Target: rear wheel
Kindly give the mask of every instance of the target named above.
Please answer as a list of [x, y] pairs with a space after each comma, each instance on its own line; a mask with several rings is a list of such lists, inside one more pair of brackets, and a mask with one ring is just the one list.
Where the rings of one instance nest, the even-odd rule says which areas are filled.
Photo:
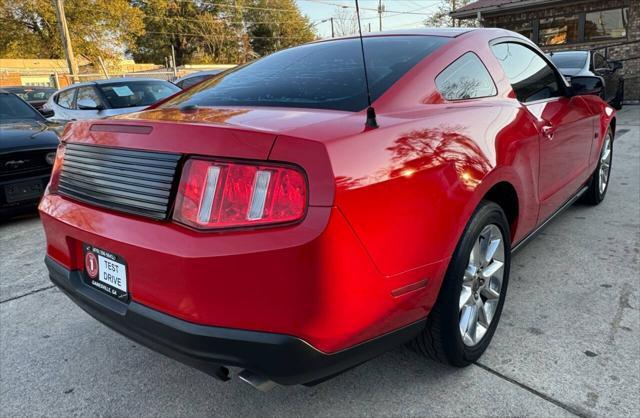
[[604, 142], [596, 169], [589, 184], [588, 188], [583, 197], [583, 201], [588, 204], [596, 205], [600, 203], [604, 200], [609, 184], [611, 170], [613, 151], [613, 135], [609, 129], [606, 134]]
[[479, 358], [488, 346], [499, 321], [506, 294], [510, 267], [510, 249], [509, 227], [504, 213], [500, 207], [492, 202], [483, 201], [476, 210], [468, 224], [452, 258], [437, 300], [427, 320], [426, 328], [412, 343], [412, 347], [429, 358], [455, 366], [465, 366]]

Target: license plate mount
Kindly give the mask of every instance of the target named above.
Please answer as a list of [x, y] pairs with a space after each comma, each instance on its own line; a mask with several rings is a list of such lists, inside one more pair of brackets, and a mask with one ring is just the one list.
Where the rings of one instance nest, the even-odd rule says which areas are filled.
[[43, 188], [41, 180], [31, 180], [10, 184], [4, 186], [6, 199], [7, 203], [12, 203], [39, 198], [43, 193]]
[[127, 265], [124, 259], [120, 256], [89, 244], [84, 244], [84, 278], [86, 283], [92, 287], [126, 303], [129, 299], [128, 286]]

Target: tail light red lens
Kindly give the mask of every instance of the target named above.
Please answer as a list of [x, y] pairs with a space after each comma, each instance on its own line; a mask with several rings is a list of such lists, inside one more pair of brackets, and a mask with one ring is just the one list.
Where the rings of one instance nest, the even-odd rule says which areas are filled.
[[185, 224], [202, 229], [213, 229], [293, 222], [301, 219], [305, 213], [307, 201], [307, 187], [304, 174], [294, 167], [260, 165], [191, 159], [185, 163], [178, 191], [174, 213], [174, 219]]

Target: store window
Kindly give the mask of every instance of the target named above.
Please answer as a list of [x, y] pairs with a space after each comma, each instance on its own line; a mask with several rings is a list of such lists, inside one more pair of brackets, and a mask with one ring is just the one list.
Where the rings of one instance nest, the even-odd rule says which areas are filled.
[[553, 45], [558, 45], [577, 42], [578, 38], [579, 17], [577, 16], [566, 16], [540, 19], [539, 26], [539, 44], [544, 46]]
[[532, 21], [518, 21], [516, 22], [509, 22], [503, 25], [504, 28], [518, 33], [528, 38], [528, 39], [532, 39], [532, 32], [533, 34], [532, 25]]
[[585, 22], [585, 40], [594, 41], [619, 38], [625, 38], [627, 35], [627, 30], [629, 18], [629, 8], [620, 8], [586, 13]]

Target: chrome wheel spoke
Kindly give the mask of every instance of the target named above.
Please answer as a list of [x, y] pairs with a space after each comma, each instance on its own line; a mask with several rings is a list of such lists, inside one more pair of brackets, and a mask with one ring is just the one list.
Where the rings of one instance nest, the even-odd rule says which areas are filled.
[[478, 323], [478, 307], [474, 304], [464, 306], [461, 314], [460, 325], [460, 330], [462, 334], [464, 341], [471, 345], [475, 344], [475, 340], [476, 330]]
[[612, 156], [611, 149], [611, 141], [610, 136], [608, 136], [604, 145], [603, 148], [600, 159], [600, 168], [598, 174], [598, 184], [599, 192], [603, 194], [606, 189], [610, 173], [610, 169]]
[[490, 263], [491, 261], [494, 257], [501, 243], [501, 239], [494, 239], [489, 242], [489, 243], [487, 247], [487, 252], [485, 253], [484, 260], [485, 263]]
[[466, 269], [464, 274], [463, 281], [465, 283], [470, 283], [475, 279], [477, 275], [478, 269], [475, 265], [469, 264]]
[[494, 277], [490, 278], [483, 289], [483, 295], [488, 299], [498, 299], [500, 295], [501, 289], [501, 279]]
[[463, 286], [462, 292], [461, 292], [459, 300], [459, 310], [462, 310], [464, 306], [470, 304], [473, 299], [473, 292], [470, 286]]
[[498, 303], [498, 299], [491, 299], [493, 300], [488, 300], [484, 302], [483, 308], [485, 317], [487, 318], [488, 324], [490, 324], [492, 320], [496, 310]]
[[608, 139], [607, 142], [605, 145], [605, 147], [601, 160], [604, 161], [608, 160], [610, 153], [611, 153], [610, 142]]
[[497, 260], [493, 260], [487, 267], [483, 269], [482, 274], [482, 275], [485, 279], [489, 279], [492, 277], [501, 270], [504, 264], [503, 262]]

